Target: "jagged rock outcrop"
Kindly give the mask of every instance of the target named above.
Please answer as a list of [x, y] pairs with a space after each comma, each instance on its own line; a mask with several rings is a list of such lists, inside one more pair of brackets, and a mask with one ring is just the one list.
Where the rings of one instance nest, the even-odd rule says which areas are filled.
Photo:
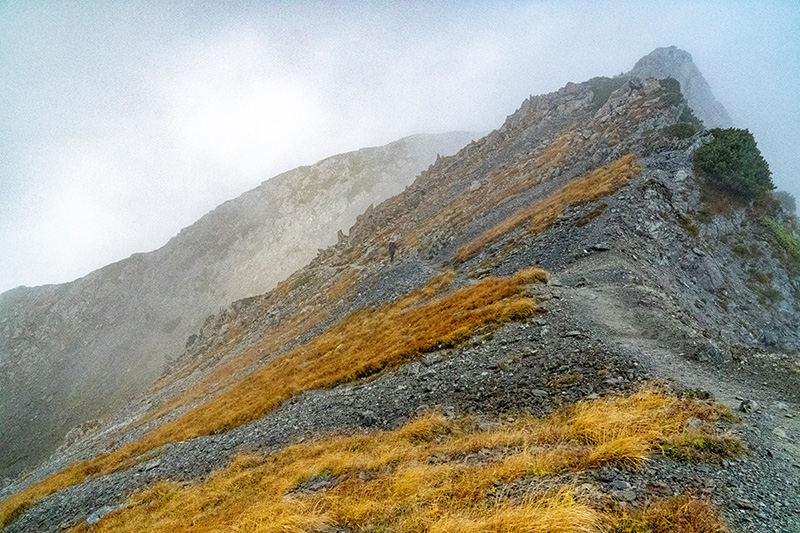
[[[694, 151], [710, 140], [707, 131], [681, 138], [671, 133], [688, 107], [671, 82], [633, 76], [606, 93], [592, 80], [528, 99], [497, 130], [432, 165], [401, 193], [367, 209], [348, 232], [268, 293], [237, 301], [206, 321], [151, 395], [129, 405], [94, 436], [85, 436], [4, 494], [10, 493], [82, 459], [117, 451], [168, 426], [172, 434], [119, 460], [125, 468], [90, 477], [22, 509], [7, 531], [51, 531], [75, 525], [121, 506], [126, 495], [163, 480], [195, 481], [228, 464], [239, 453], [266, 453], [332, 432], [395, 428], [422, 410], [439, 405], [447, 416], [472, 413], [495, 419], [521, 410], [540, 415], [582, 399], [637, 388], [645, 379], [667, 379], [690, 395], [709, 395], [734, 408], [745, 399], [754, 400], [741, 426], [726, 426], [749, 446], [749, 456], [712, 465], [681, 463], [662, 456], [638, 471], [603, 467], [565, 480], [608, 496], [601, 504], [642, 507], [659, 494], [698, 494], [720, 508], [736, 532], [795, 531], [800, 527], [800, 504], [794, 496], [798, 487], [800, 385], [798, 272], [790, 269], [753, 206], [742, 205], [728, 213], [712, 213], [692, 165]], [[234, 392], [222, 406], [239, 407], [232, 401], [266, 395], [275, 381], [248, 380], [267, 367], [299, 372], [316, 361], [287, 357], [288, 353], [312, 353], [329, 362], [352, 341], [344, 332], [363, 335], [358, 318], [395, 302], [449, 268], [452, 287], [475, 287], [485, 277], [510, 275], [534, 264], [551, 274], [549, 285], [526, 288], [545, 314], [525, 317], [495, 329], [480, 328], [463, 342], [429, 347], [424, 353], [398, 354], [387, 367], [368, 368], [351, 379], [331, 382], [316, 374], [316, 385], [292, 391], [268, 408], [255, 402], [253, 415], [221, 428], [204, 408]], [[503, 487], [521, 495], [520, 483], [542, 487], [560, 476], [531, 475]], [[335, 333], [316, 349], [312, 341], [331, 329]], [[388, 257], [388, 242], [400, 244], [394, 262]]]
[[337, 230], [348, 228], [366, 207], [399, 192], [440, 155], [452, 154], [474, 136], [466, 132], [435, 135], [415, 135], [384, 146], [343, 154], [281, 174], [233, 200], [224, 203], [181, 232], [160, 249], [117, 262], [70, 283], [31, 288], [22, 287], [0, 294], [0, 478], [18, 473], [55, 450], [69, 429], [88, 419], [106, 416], [140, 393], [158, 377], [169, 358], [181, 352], [189, 335], [198, 330], [207, 316], [232, 301], [266, 291], [314, 257], [316, 250], [337, 242]]
[[659, 78], [672, 77], [680, 82], [682, 92], [698, 118], [702, 120], [707, 128], [724, 127], [732, 127], [732, 121], [726, 109], [715, 98], [708, 83], [694, 63], [691, 54], [676, 47], [672, 46], [656, 49], [639, 60], [629, 74], [640, 78], [653, 77]]

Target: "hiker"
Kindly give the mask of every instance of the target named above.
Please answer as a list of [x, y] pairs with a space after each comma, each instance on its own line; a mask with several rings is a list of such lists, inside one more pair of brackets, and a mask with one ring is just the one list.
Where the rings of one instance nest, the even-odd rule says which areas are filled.
[[390, 258], [390, 262], [393, 262], [395, 253], [397, 250], [397, 244], [393, 241], [391, 241], [388, 246]]

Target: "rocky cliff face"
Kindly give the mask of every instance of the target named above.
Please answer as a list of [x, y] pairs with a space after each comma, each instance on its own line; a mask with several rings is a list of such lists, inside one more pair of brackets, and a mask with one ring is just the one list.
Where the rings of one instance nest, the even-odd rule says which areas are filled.
[[638, 61], [629, 74], [640, 78], [653, 77], [659, 78], [672, 77], [680, 82], [682, 91], [686, 99], [698, 118], [702, 120], [707, 128], [728, 127], [732, 126], [732, 121], [727, 111], [715, 98], [707, 82], [694, 63], [690, 53], [674, 47], [658, 48]]
[[[395, 429], [436, 405], [449, 420], [468, 414], [482, 431], [519, 411], [542, 416], [580, 400], [633, 391], [649, 380], [667, 381], [686, 396], [714, 397], [743, 416], [742, 424], [716, 420], [712, 425], [747, 444], [747, 457], [726, 456], [711, 466], [658, 455], [639, 469], [612, 461], [578, 472], [529, 472], [496, 481], [479, 495], [480, 506], [512, 505], [524, 495], [541, 495], [542, 488], [579, 487], [574, 497], [582, 503], [634, 513], [667, 496], [688, 495], [714, 505], [737, 532], [798, 531], [798, 515], [800, 407], [800, 308], [798, 275], [753, 204], [715, 212], [707, 184], [693, 171], [693, 152], [711, 139], [707, 131], [678, 137], [673, 127], [686, 115], [687, 104], [670, 81], [633, 77], [606, 91], [595, 79], [529, 99], [494, 132], [437, 161], [401, 193], [362, 213], [348, 233], [268, 293], [237, 301], [207, 320], [153, 391], [4, 491], [7, 496], [84, 459], [67, 478], [53, 478], [16, 504], [8, 531], [51, 531], [119, 517], [147, 505], [167, 513], [166, 493], [176, 497], [243, 453], [268, 458], [296, 442], [317, 441], [332, 433]], [[339, 475], [321, 468], [282, 496], [293, 504], [348, 484], [370, 483], [396, 468], [396, 460], [384, 468], [366, 467]], [[433, 468], [450, 463], [496, 465], [514, 449], [493, 444], [467, 453], [426, 454], [417, 462]], [[550, 271], [549, 283], [511, 287], [510, 298], [525, 294], [537, 307], [504, 307], [498, 296], [515, 273], [533, 266]], [[247, 460], [238, 460], [228, 492], [259, 477], [248, 470]], [[690, 430], [708, 423], [694, 416], [679, 425]], [[442, 322], [453, 326], [440, 337], [426, 333]], [[144, 494], [136, 492], [168, 479], [172, 484]], [[388, 242], [400, 244], [395, 261], [389, 260]], [[578, 455], [585, 455], [590, 441], [578, 439]], [[216, 488], [214, 506], [231, 495]], [[504, 309], [498, 322], [481, 321]], [[353, 521], [333, 524], [348, 532]], [[407, 438], [426, 440], [422, 430]]]
[[20, 287], [0, 296], [0, 477], [16, 474], [55, 450], [69, 429], [85, 420], [108, 415], [150, 385], [161, 372], [167, 360], [182, 351], [188, 336], [198, 330], [207, 316], [236, 299], [265, 292], [315, 256], [317, 249], [336, 243], [338, 230], [347, 229], [368, 206], [399, 192], [440, 155], [449, 155], [471, 140], [470, 133], [412, 136], [382, 147], [368, 148], [337, 156], [284, 173], [233, 200], [224, 203], [181, 232], [160, 249], [115, 263], [68, 284], [32, 288]]

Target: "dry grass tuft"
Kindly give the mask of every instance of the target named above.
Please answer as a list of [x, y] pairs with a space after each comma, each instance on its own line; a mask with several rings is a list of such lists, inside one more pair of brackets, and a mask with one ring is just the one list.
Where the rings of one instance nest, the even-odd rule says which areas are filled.
[[720, 515], [708, 502], [685, 495], [667, 499], [661, 499], [649, 502], [643, 509], [638, 509], [628, 512], [618, 511], [612, 515], [609, 530], [615, 533], [731, 533], [729, 529]]
[[663, 452], [667, 456], [679, 461], [695, 463], [718, 463], [725, 459], [734, 458], [743, 455], [746, 451], [742, 442], [731, 435], [716, 435], [708, 432], [694, 431], [687, 431], [677, 439], [664, 443]]
[[[636, 465], [658, 450], [663, 439], [679, 438], [687, 421], [701, 412], [711, 418], [719, 408], [695, 399], [679, 399], [657, 390], [645, 390], [628, 397], [616, 397], [582, 403], [542, 419], [524, 417], [485, 430], [471, 418], [449, 420], [433, 412], [397, 430], [328, 438], [316, 442], [291, 446], [270, 457], [239, 457], [229, 468], [218, 472], [206, 480], [187, 486], [165, 481], [130, 498], [127, 508], [103, 518], [93, 531], [136, 531], [207, 532], [224, 530], [277, 532], [292, 531], [318, 531], [340, 527], [355, 531], [416, 532], [557, 532], [638, 531], [700, 533], [727, 533], [718, 516], [706, 503], [687, 498], [655, 502], [634, 513], [594, 508], [576, 498], [569, 486], [540, 490], [532, 477], [586, 469], [610, 462], [621, 465]], [[496, 490], [520, 478], [530, 480], [528, 492]], [[324, 488], [306, 489], [305, 481], [327, 479]], [[490, 454], [474, 454], [481, 450], [490, 450]]]
[[461, 247], [456, 255], [456, 261], [464, 262], [475, 256], [481, 250], [499, 240], [502, 236], [524, 224], [528, 224], [528, 231], [535, 233], [544, 231], [554, 224], [558, 217], [567, 206], [595, 201], [620, 189], [631, 179], [641, 172], [641, 167], [634, 155], [629, 154], [603, 167], [596, 170], [586, 176], [566, 185], [548, 197], [515, 212], [494, 227], [488, 230], [471, 242]]
[[515, 279], [521, 283], [526, 284], [535, 283], [546, 284], [549, 279], [549, 275], [547, 271], [537, 268], [529, 268], [520, 271], [515, 275]]
[[455, 276], [455, 272], [447, 271], [401, 299], [376, 309], [362, 309], [354, 312], [311, 341], [270, 362], [201, 405], [176, 419], [165, 423], [141, 439], [107, 455], [68, 468], [0, 503], [0, 523], [8, 522], [33, 502], [51, 493], [82, 481], [94, 474], [106, 474], [130, 467], [140, 455], [168, 443], [226, 431], [263, 416], [288, 399], [308, 390], [333, 387], [339, 384], [371, 376], [430, 351], [454, 346], [471, 337], [475, 330], [529, 317], [539, 312], [535, 302], [526, 296], [524, 288], [531, 280], [547, 276], [542, 274], [488, 279], [445, 296], [437, 297], [448, 288]]

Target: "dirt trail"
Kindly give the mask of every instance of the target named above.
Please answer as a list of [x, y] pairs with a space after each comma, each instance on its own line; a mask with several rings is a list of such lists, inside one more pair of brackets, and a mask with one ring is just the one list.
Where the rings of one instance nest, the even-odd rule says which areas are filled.
[[[774, 416], [776, 425], [784, 430], [790, 438], [800, 435], [800, 407], [792, 391], [779, 388], [773, 382], [775, 375], [763, 375], [757, 380], [753, 374], [739, 375], [733, 373], [730, 364], [701, 363], [682, 354], [682, 338], [684, 326], [669, 317], [669, 308], [637, 305], [637, 300], [630, 297], [648, 291], [642, 287], [628, 288], [613, 286], [568, 289], [574, 303], [586, 310], [585, 316], [594, 322], [596, 327], [604, 329], [611, 340], [617, 343], [620, 349], [631, 352], [647, 368], [657, 375], [670, 379], [682, 387], [703, 389], [713, 393], [716, 399], [736, 412], [744, 399], [756, 401], [763, 411]], [[778, 447], [783, 447], [800, 463], [800, 447], [794, 439], [782, 439], [770, 433]]]
[[[727, 472], [720, 472], [722, 483], [739, 504], [728, 508], [726, 514], [734, 521], [735, 531], [765, 531], [766, 522], [759, 524], [759, 517], [772, 521], [769, 527], [774, 528], [776, 519], [780, 526], [775, 531], [800, 532], [800, 499], [800, 408], [793, 382], [769, 374], [770, 366], [749, 368], [749, 372], [736, 372], [736, 365], [732, 363], [717, 364], [700, 362], [688, 356], [687, 327], [676, 318], [670, 303], [664, 300], [663, 305], [652, 305], [657, 293], [641, 285], [611, 285], [564, 289], [564, 295], [577, 317], [617, 349], [629, 354], [654, 375], [668, 380], [681, 387], [705, 390], [712, 393], [717, 401], [729, 407], [743, 422], [735, 429], [748, 445], [751, 455]], [[743, 400], [754, 400], [758, 406], [751, 412], [743, 413], [739, 408]], [[758, 502], [751, 510], [744, 502]], [[786, 508], [786, 501], [793, 502], [794, 509]]]

